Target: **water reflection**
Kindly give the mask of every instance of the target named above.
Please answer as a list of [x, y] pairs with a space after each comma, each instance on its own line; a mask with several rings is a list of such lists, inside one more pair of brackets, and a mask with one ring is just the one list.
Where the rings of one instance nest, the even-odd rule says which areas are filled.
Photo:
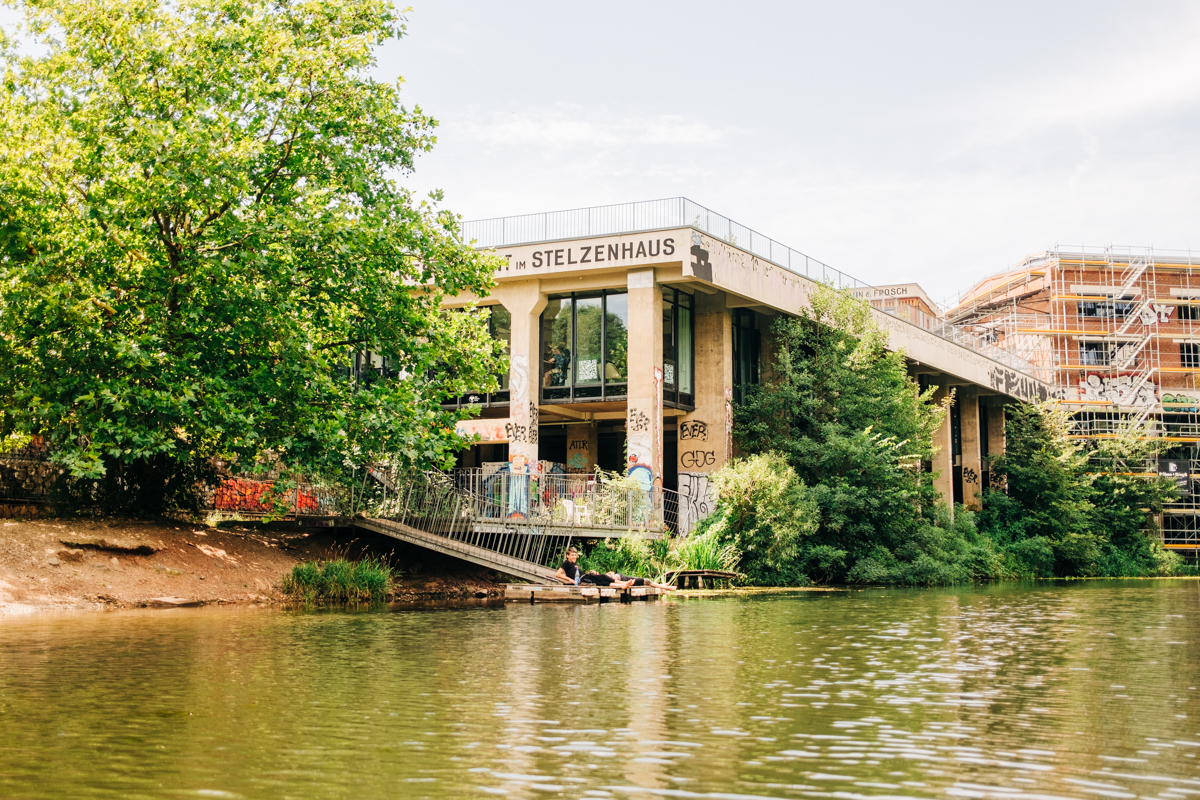
[[527, 606], [370, 612], [176, 611], [7, 620], [0, 625], [0, 797], [44, 797], [513, 797], [1182, 797], [1200, 793], [1200, 710], [1197, 706], [1200, 583], [1181, 581], [1008, 586], [962, 591], [873, 591], [829, 596], [777, 595], [583, 607]]

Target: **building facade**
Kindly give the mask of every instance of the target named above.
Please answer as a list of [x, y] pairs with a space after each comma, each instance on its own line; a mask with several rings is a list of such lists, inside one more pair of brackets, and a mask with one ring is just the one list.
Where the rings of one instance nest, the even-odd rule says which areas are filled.
[[[765, 380], [772, 358], [772, 322], [781, 315], [799, 315], [818, 281], [853, 290], [862, 285], [820, 263], [679, 197], [665, 201], [468, 223], [467, 234], [505, 259], [492, 294], [483, 298], [465, 295], [446, 300], [446, 307], [490, 306], [494, 334], [508, 343], [510, 368], [498, 392], [457, 399], [479, 406], [479, 418], [460, 423], [460, 432], [478, 440], [459, 460], [463, 469], [531, 476], [554, 472], [589, 474], [599, 468], [633, 475], [647, 491], [678, 492], [678, 529], [685, 530], [712, 507], [707, 478], [734, 456], [732, 412], [740, 387]], [[976, 504], [986, 477], [986, 455], [1003, 449], [1003, 402], [1049, 396], [1050, 387], [1032, 376], [1026, 364], [977, 337], [943, 326], [937, 331], [880, 309], [876, 317], [889, 334], [891, 348], [906, 351], [912, 374], [938, 389], [938, 399], [953, 393], [959, 400], [939, 435], [938, 486], [947, 499]]]
[[1015, 267], [981, 281], [946, 315], [947, 321], [966, 328], [1035, 365], [1038, 373], [1054, 384], [1057, 401], [1074, 414], [1073, 436], [1084, 439], [1112, 436], [1120, 425], [1134, 422], [1160, 443], [1159, 471], [1178, 480], [1182, 493], [1163, 515], [1164, 544], [1189, 551], [1198, 547], [1197, 512], [1200, 508], [1200, 490], [1195, 480], [1200, 439], [1200, 387], [1200, 263], [1189, 254], [1142, 248], [1077, 248], [1058, 249], [1028, 257]]

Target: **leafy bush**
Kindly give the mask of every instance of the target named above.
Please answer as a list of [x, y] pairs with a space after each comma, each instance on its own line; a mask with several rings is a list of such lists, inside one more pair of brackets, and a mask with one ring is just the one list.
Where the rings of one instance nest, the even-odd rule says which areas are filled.
[[638, 531], [630, 531], [618, 538], [604, 540], [579, 557], [579, 566], [586, 571], [594, 571], [602, 574], [610, 571], [633, 576], [655, 576], [661, 572], [660, 564], [656, 563], [655, 554], [647, 537]]
[[398, 573], [383, 559], [369, 556], [357, 561], [338, 558], [321, 563], [309, 562], [294, 566], [291, 573], [283, 578], [282, 589], [284, 593], [310, 602], [317, 601], [358, 602], [383, 599], [387, 596]]
[[733, 551], [740, 554], [739, 571], [745, 573], [752, 584], [796, 585], [808, 582], [807, 578], [794, 570], [806, 538], [817, 529], [818, 509], [807, 488], [783, 458], [775, 454], [760, 454], [731, 462], [711, 477], [713, 488], [719, 507], [697, 530], [698, 535], [714, 537], [722, 546], [731, 544]]

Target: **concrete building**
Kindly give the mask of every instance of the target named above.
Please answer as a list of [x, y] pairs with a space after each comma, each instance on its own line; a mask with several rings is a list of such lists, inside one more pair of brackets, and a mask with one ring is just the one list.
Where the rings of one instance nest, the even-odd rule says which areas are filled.
[[[854, 291], [866, 287], [831, 267], [682, 198], [470, 222], [465, 235], [504, 257], [493, 293], [485, 298], [463, 295], [446, 302], [449, 308], [476, 302], [492, 307], [493, 334], [509, 344], [510, 370], [497, 393], [459, 399], [480, 406], [480, 418], [462, 423], [460, 430], [481, 440], [461, 457], [460, 467], [486, 474], [590, 473], [597, 468], [627, 472], [651, 491], [679, 492], [676, 529], [686, 529], [711, 508], [707, 477], [733, 457], [732, 406], [740, 386], [762, 381], [772, 353], [771, 322], [780, 315], [798, 315], [818, 281]], [[891, 348], [905, 350], [912, 374], [944, 396], [956, 391], [957, 404], [938, 437], [937, 484], [945, 497], [976, 505], [987, 474], [986, 457], [1004, 447], [1002, 403], [1010, 400], [1049, 397], [1050, 387], [1036, 377], [1026, 361], [958, 328], [914, 322], [881, 306], [876, 317], [889, 334]], [[912, 290], [910, 308], [925, 315], [936, 309], [921, 292]]]
[[1159, 471], [1178, 480], [1183, 491], [1178, 501], [1163, 514], [1164, 544], [1193, 552], [1200, 544], [1197, 528], [1200, 494], [1197, 484], [1200, 435], [1200, 386], [1200, 261], [1190, 253], [1126, 247], [1091, 248], [1071, 246], [1029, 256], [1014, 267], [980, 281], [946, 315], [947, 322], [963, 327], [1032, 364], [1038, 375], [1054, 385], [1056, 399], [1074, 414], [1074, 435], [1082, 439], [1112, 436], [1117, 425], [1134, 421], [1161, 444]]

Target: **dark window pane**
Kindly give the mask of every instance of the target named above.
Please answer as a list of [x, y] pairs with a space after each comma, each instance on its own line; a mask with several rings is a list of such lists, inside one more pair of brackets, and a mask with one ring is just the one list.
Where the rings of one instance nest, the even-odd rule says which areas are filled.
[[[608, 293], [605, 299], [606, 307], [605, 379], [607, 383], [625, 383], [628, 379], [628, 296], [624, 293]], [[612, 394], [611, 389], [607, 394]]]
[[569, 396], [572, 337], [572, 300], [568, 297], [551, 297], [542, 316], [542, 331], [541, 335], [542, 349], [540, 366], [541, 384], [545, 399], [561, 399]]
[[575, 378], [576, 386], [601, 383], [602, 339], [602, 301], [600, 297], [593, 298], [580, 298], [576, 300], [576, 335]]

